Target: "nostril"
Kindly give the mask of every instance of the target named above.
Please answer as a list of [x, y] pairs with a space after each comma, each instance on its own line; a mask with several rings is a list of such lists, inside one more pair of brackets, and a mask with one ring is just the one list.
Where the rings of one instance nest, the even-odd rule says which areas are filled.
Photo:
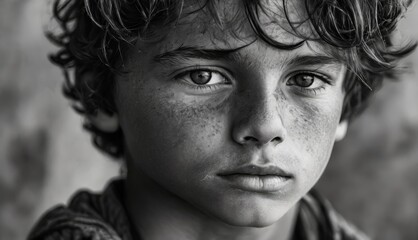
[[245, 138], [244, 136], [244, 140], [247, 142], [251, 141], [255, 142], [259, 141], [254, 137], [250, 136], [246, 136]]
[[[244, 142], [258, 142], [260, 141], [256, 138], [251, 136], [247, 136], [243, 138]], [[276, 144], [280, 143], [284, 140], [280, 137], [276, 137], [267, 142], [272, 142]]]
[[283, 139], [279, 137], [276, 137], [272, 139], [271, 142], [276, 143], [280, 143], [284, 140]]

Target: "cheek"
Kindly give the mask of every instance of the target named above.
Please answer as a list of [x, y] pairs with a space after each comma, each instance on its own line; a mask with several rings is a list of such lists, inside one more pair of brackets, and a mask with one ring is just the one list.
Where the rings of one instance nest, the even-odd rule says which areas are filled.
[[296, 148], [297, 146], [297, 151], [300, 156], [301, 161], [300, 165], [304, 175], [319, 178], [325, 167], [328, 162], [335, 140], [335, 132], [339, 122], [341, 110], [340, 104], [329, 105], [323, 104], [305, 103], [299, 106], [300, 107], [294, 106], [289, 109], [292, 121], [288, 130], [291, 136], [291, 140]]
[[161, 88], [155, 88], [147, 86], [146, 88], [126, 89], [124, 98], [133, 100], [124, 103], [120, 113], [122, 121], [121, 124], [123, 129], [128, 150], [132, 156], [133, 160], [139, 161], [144, 158], [153, 160], [142, 163], [142, 167], [152, 168], [155, 172], [164, 169], [173, 172], [185, 171], [187, 169], [191, 171], [202, 171], [204, 164], [210, 164], [204, 159], [211, 159], [211, 155], [218, 147], [218, 145], [221, 141], [225, 126], [224, 121], [225, 107], [218, 103], [218, 100], [201, 102], [193, 100], [188, 101], [187, 96], [181, 96], [177, 93], [172, 92]]

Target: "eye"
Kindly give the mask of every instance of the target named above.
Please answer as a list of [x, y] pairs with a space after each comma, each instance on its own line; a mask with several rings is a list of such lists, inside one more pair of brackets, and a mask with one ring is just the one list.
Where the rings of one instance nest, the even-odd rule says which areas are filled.
[[330, 81], [328, 77], [322, 74], [310, 72], [299, 72], [295, 74], [294, 74], [287, 80], [286, 85], [289, 86], [295, 87], [296, 91], [301, 93], [311, 95], [316, 95], [320, 90], [324, 90], [329, 83], [330, 85]]
[[320, 87], [329, 82], [327, 79], [327, 77], [321, 74], [311, 73], [297, 73], [290, 77], [288, 81], [287, 80], [286, 85], [291, 86], [297, 86], [297, 87], [313, 89]]
[[175, 77], [176, 79], [181, 80], [189, 84], [204, 86], [222, 84], [228, 84], [229, 82], [228, 78], [226, 77], [221, 73], [217, 71], [205, 69], [199, 69], [195, 70], [191, 70], [180, 74]]
[[292, 80], [287, 83], [292, 83], [301, 87], [307, 87], [311, 86], [314, 82], [315, 80], [315, 76], [306, 74], [299, 74], [297, 75], [290, 79]]
[[189, 74], [191, 80], [195, 83], [199, 85], [207, 84], [212, 78], [212, 72], [203, 70], [198, 70], [194, 71], [191, 71]]

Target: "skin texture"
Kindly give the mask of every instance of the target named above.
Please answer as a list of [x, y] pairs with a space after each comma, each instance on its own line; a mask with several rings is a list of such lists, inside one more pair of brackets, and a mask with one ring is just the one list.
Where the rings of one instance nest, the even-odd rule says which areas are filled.
[[[240, 38], [215, 26], [212, 17], [203, 12], [181, 18], [179, 24], [173, 28], [158, 43], [139, 41], [127, 51], [123, 66], [127, 73], [117, 78], [115, 97], [118, 112], [113, 116], [101, 116], [100, 121], [104, 127], [107, 120], [120, 126], [124, 134], [126, 144], [128, 173], [126, 191], [126, 204], [135, 227], [145, 239], [289, 239], [297, 210], [297, 202], [310, 190], [320, 177], [328, 161], [337, 133], [339, 138], [345, 134], [345, 124], [339, 122], [344, 96], [342, 85], [346, 67], [338, 63], [290, 64], [291, 60], [301, 56], [313, 56], [324, 55], [319, 43], [309, 42], [294, 50], [282, 50], [271, 47], [255, 37], [247, 22], [239, 23]], [[236, 189], [218, 174], [249, 164], [264, 166], [275, 166], [289, 173], [291, 177], [279, 190], [267, 193]], [[205, 49], [229, 49], [242, 48], [236, 51], [234, 57], [221, 59], [179, 58], [156, 62], [156, 56], [176, 49], [181, 46]], [[278, 24], [266, 23], [263, 28], [279, 42], [289, 43], [299, 39], [287, 33]], [[210, 87], [199, 86], [192, 81], [189, 73], [198, 69], [210, 70], [212, 75]], [[310, 74], [318, 74], [311, 87], [296, 86], [292, 80], [301, 71]], [[220, 9], [231, 9], [223, 14], [225, 19], [232, 19], [234, 14], [240, 7], [238, 1], [230, 1], [229, 6], [220, 6]], [[320, 78], [327, 75], [327, 80]]]

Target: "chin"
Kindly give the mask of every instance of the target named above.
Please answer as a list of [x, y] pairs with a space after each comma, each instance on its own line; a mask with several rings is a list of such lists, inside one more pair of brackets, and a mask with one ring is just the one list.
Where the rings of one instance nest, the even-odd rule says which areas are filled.
[[241, 217], [233, 218], [221, 219], [223, 222], [229, 225], [237, 227], [247, 227], [262, 228], [267, 227], [274, 224], [275, 223], [279, 220], [280, 220], [281, 216], [254, 216], [252, 217], [247, 217], [245, 218]]
[[260, 228], [267, 227], [275, 223], [281, 219], [288, 212], [289, 208], [283, 209], [285, 208], [271, 208], [263, 207], [265, 208], [249, 207], [242, 207], [244, 208], [237, 209], [232, 208], [228, 211], [219, 213], [217, 218], [223, 222], [229, 225], [239, 227], [251, 227]]

